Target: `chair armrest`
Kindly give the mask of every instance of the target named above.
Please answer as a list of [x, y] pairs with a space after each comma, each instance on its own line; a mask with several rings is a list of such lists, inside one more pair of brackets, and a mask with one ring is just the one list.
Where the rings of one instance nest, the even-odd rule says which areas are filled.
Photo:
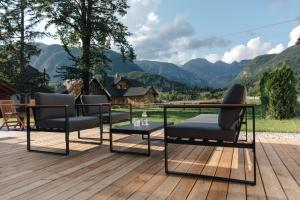
[[226, 104], [215, 103], [211, 104], [182, 104], [164, 105], [164, 107], [165, 109], [170, 108], [253, 108], [257, 105], [253, 104]]
[[77, 104], [75, 105], [79, 107], [90, 106], [111, 106], [111, 104], [109, 103], [101, 103], [97, 104]]
[[31, 105], [33, 106], [28, 105], [27, 108], [34, 108], [32, 109], [39, 108], [58, 108], [69, 107], [69, 105]]

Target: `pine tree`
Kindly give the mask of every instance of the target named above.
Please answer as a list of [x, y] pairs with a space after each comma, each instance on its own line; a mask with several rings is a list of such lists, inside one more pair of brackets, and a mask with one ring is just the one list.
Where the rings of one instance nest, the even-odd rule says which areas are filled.
[[30, 77], [25, 77], [26, 67], [28, 66], [30, 59], [33, 55], [38, 55], [40, 51], [37, 46], [34, 42], [34, 38], [41, 37], [46, 33], [35, 30], [35, 26], [39, 23], [42, 18], [42, 16], [38, 10], [39, 4], [37, 0], [1, 0], [0, 5], [0, 61], [2, 76], [4, 76], [12, 82], [16, 86], [18, 93], [24, 93], [29, 86], [25, 84]]
[[[127, 58], [132, 59], [135, 57], [132, 46], [128, 43], [127, 38], [130, 34], [127, 29], [120, 21], [120, 17], [125, 15], [128, 7], [126, 0], [73, 0], [67, 1], [55, 0], [51, 0], [46, 3], [44, 11], [46, 12], [49, 20], [49, 25], [52, 24], [56, 25], [58, 35], [63, 45], [65, 50], [70, 56], [75, 63], [76, 69], [69, 67], [63, 67], [60, 69], [60, 73], [64, 79], [81, 77], [83, 81], [83, 92], [87, 94], [89, 93], [89, 82], [92, 75], [97, 71], [103, 71], [109, 60], [106, 58], [106, 53], [113, 45], [120, 50], [123, 59]], [[71, 47], [80, 47], [81, 52], [79, 57], [74, 56], [71, 51]]]

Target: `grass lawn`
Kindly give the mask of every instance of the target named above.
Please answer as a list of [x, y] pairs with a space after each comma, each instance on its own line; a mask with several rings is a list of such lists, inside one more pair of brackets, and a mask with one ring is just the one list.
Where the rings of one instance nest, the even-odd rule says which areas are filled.
[[[283, 120], [265, 119], [260, 118], [260, 106], [258, 106], [256, 114], [257, 118], [256, 119], [256, 131], [261, 132], [272, 132], [293, 133], [300, 133], [300, 120], [298, 119]], [[185, 119], [193, 117], [200, 114], [200, 110], [196, 109], [185, 109], [187, 110], [179, 109], [169, 109], [168, 112], [168, 122], [179, 122]], [[163, 121], [163, 108], [150, 108], [145, 109], [150, 120], [155, 121]], [[140, 118], [144, 109], [133, 109], [133, 118]], [[249, 110], [248, 115], [248, 130], [252, 130], [251, 112]], [[202, 113], [217, 113], [217, 110], [202, 110]], [[124, 112], [126, 109], [117, 109]]]

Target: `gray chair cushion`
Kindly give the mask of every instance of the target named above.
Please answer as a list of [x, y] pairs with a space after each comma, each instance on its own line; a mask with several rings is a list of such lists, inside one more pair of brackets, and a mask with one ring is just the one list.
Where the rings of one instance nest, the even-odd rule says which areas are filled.
[[[75, 99], [73, 96], [65, 94], [45, 93], [36, 93], [35, 95], [35, 99], [36, 105], [68, 105], [68, 113], [69, 117], [75, 116], [76, 115], [75, 106]], [[36, 109], [35, 116], [37, 121], [48, 119], [65, 117], [65, 110], [62, 106], [61, 108], [44, 108]]]
[[[219, 125], [222, 129], [227, 130], [234, 129], [242, 111], [242, 109], [238, 108], [222, 108], [219, 113], [218, 122]], [[234, 84], [227, 93], [222, 102], [222, 104], [244, 104], [246, 99], [247, 92], [245, 87], [244, 86], [239, 84]]]
[[[108, 103], [108, 100], [106, 96], [104, 95], [83, 95], [82, 94], [81, 99], [82, 104], [95, 104], [104, 103]], [[87, 115], [94, 115], [99, 113], [99, 107], [95, 106], [85, 106], [84, 109], [84, 114]], [[109, 107], [107, 106], [102, 106], [102, 113], [108, 113], [109, 111]]]
[[[70, 117], [69, 120], [69, 130], [72, 131], [82, 130], [87, 129], [94, 128], [99, 126], [99, 118], [96, 116], [81, 116], [79, 117]], [[56, 118], [54, 119], [47, 119], [43, 120], [36, 124], [37, 126], [38, 127], [48, 129], [65, 129], [65, 118]]]
[[236, 131], [233, 129], [227, 130], [223, 130], [218, 124], [218, 115], [216, 114], [201, 114], [197, 116], [192, 118], [190, 118], [182, 122], [174, 125], [168, 126], [168, 130], [167, 132], [168, 136], [186, 138], [203, 139], [207, 140], [230, 141], [234, 141], [236, 136]]
[[187, 122], [196, 122], [200, 123], [198, 122], [205, 123], [218, 123], [218, 114], [201, 114], [195, 117], [191, 118], [190, 118], [184, 121]]
[[[127, 121], [130, 119], [130, 113], [126, 112], [111, 112], [112, 122], [112, 123], [116, 123], [120, 122]], [[110, 123], [109, 114], [110, 113], [104, 113], [102, 116], [103, 122], [106, 123]]]
[[221, 128], [218, 124], [219, 123], [205, 123], [194, 121], [196, 122], [184, 122], [173, 125], [170, 125], [167, 130], [168, 137], [169, 136], [174, 137], [187, 138], [200, 139], [211, 140], [224, 141], [228, 141], [232, 142], [235, 140], [236, 134], [235, 130], [225, 130]]

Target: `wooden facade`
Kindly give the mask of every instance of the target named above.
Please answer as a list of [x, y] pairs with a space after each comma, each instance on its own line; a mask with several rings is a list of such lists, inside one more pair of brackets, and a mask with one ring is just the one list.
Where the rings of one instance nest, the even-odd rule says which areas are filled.
[[16, 94], [16, 90], [15, 89], [12, 85], [7, 82], [3, 80], [0, 80], [0, 99], [5, 100], [9, 100], [11, 96]]

